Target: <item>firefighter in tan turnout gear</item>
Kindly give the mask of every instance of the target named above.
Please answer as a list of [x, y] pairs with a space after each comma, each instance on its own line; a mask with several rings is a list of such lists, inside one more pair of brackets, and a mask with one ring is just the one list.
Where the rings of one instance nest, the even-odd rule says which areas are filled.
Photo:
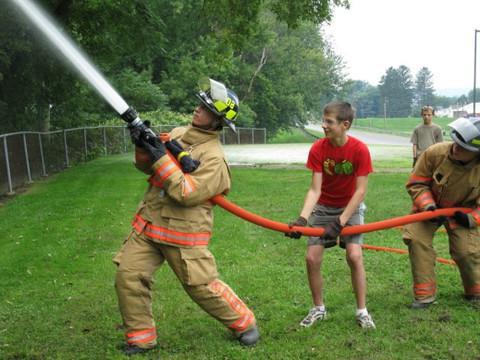
[[[114, 259], [118, 266], [115, 283], [121, 313], [126, 331], [126, 341], [125, 354], [130, 355], [144, 352], [155, 347], [157, 343], [157, 334], [152, 312], [152, 288], [154, 271], [166, 261], [177, 276], [187, 293], [202, 309], [229, 328], [243, 345], [254, 345], [259, 339], [255, 318], [252, 312], [227, 284], [219, 279], [214, 257], [207, 248], [211, 237], [213, 223], [212, 204], [208, 200], [215, 195], [228, 193], [230, 186], [230, 174], [219, 139], [219, 132], [225, 124], [235, 131], [234, 121], [238, 114], [238, 97], [222, 84], [210, 79], [209, 88], [197, 93], [201, 104], [195, 109], [191, 125], [185, 128], [176, 128], [170, 134], [170, 141], [166, 143], [171, 154], [167, 154], [164, 143], [157, 141], [153, 145], [142, 140], [140, 134], [133, 129], [131, 133], [136, 145], [136, 167], [150, 174], [149, 186], [133, 221], [133, 230]], [[182, 170], [185, 158], [195, 159], [193, 168]]]
[[480, 222], [480, 118], [460, 118], [449, 124], [453, 143], [445, 142], [432, 145], [420, 157], [406, 186], [413, 201], [414, 212], [433, 210], [437, 208], [466, 207], [474, 209], [471, 213], [456, 212], [452, 218], [439, 218], [429, 221], [413, 223], [405, 226], [403, 236], [405, 242], [408, 246], [413, 278], [413, 290], [415, 299], [411, 308], [426, 308], [435, 301], [436, 285], [434, 269], [436, 256], [432, 243], [435, 231], [443, 224], [447, 230], [450, 254], [457, 264], [462, 278], [465, 300], [480, 301], [480, 235], [478, 226]]

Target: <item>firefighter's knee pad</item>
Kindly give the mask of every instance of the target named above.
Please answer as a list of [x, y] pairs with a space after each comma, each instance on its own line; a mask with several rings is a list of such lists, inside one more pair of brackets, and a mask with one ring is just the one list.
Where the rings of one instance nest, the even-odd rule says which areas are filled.
[[145, 273], [140, 271], [136, 271], [118, 270], [116, 274], [115, 281], [115, 286], [118, 291], [127, 290], [133, 293], [141, 294], [146, 291], [150, 291], [152, 288], [154, 282], [153, 277]]

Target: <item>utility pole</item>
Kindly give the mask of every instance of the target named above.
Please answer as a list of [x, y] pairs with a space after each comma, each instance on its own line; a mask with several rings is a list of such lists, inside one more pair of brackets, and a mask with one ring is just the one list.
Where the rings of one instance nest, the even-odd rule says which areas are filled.
[[386, 96], [384, 99], [384, 129], [386, 129], [386, 125], [387, 109], [387, 101], [388, 103]]
[[474, 52], [474, 76], [473, 95], [473, 116], [476, 116], [476, 72], [477, 64], [477, 34], [478, 32], [479, 34], [480, 30], [475, 30]]

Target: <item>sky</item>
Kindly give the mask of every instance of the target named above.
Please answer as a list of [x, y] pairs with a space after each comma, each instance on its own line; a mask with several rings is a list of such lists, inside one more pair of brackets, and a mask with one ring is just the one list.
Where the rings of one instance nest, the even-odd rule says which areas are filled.
[[[330, 40], [336, 54], [343, 58], [346, 72], [351, 79], [366, 81], [376, 86], [389, 67], [408, 66], [414, 79], [419, 69], [426, 66], [433, 74], [434, 87], [439, 95], [458, 96], [473, 89], [475, 29], [480, 30], [480, 0], [350, 0], [350, 9], [336, 8], [331, 23], [323, 26], [324, 32]], [[477, 88], [480, 87], [480, 31], [477, 35]]]

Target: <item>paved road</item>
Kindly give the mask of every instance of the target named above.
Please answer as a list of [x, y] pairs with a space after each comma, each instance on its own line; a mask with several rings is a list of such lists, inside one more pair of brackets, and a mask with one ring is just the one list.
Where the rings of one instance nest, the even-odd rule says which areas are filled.
[[[224, 146], [225, 151], [229, 163], [233, 165], [277, 164], [305, 164], [311, 144], [272, 144], [250, 145], [228, 145]], [[372, 133], [354, 129], [349, 131], [352, 136], [356, 137], [369, 145], [369, 149], [373, 160], [385, 160], [397, 158], [411, 158], [411, 145], [408, 138], [389, 134]], [[307, 127], [313, 130], [322, 131], [320, 125], [310, 125]]]
[[[408, 137], [399, 136], [395, 135], [369, 132], [356, 129], [350, 129], [348, 133], [369, 145], [392, 145], [407, 146], [411, 146], [410, 142]], [[322, 131], [321, 125], [309, 125], [305, 128], [310, 129], [317, 131]]]

